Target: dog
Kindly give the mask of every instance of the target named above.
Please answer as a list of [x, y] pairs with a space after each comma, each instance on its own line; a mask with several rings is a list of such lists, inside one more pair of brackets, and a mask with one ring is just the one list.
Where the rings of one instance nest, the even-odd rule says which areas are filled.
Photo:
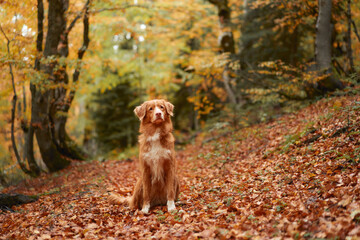
[[167, 205], [167, 210], [170, 211], [176, 210], [175, 201], [178, 197], [179, 193], [179, 181], [176, 175], [176, 165], [174, 145], [175, 140], [172, 134], [173, 128], [171, 118], [173, 115], [174, 106], [169, 102], [162, 99], [157, 99], [144, 102], [142, 105], [136, 107], [134, 111], [135, 115], [139, 118], [140, 122], [139, 151], [139, 163], [141, 175], [136, 184], [134, 190], [133, 195], [129, 198], [124, 199], [111, 193], [109, 198], [111, 202], [118, 204], [127, 202], [132, 209], [140, 209], [143, 213], [148, 214], [150, 209], [155, 206], [163, 205]]

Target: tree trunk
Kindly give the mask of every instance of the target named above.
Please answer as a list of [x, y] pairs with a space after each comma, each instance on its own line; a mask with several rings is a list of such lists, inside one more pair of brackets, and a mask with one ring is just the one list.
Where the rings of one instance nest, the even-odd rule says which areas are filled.
[[[63, 90], [57, 88], [54, 90], [48, 87], [52, 84], [66, 81], [66, 74], [64, 66], [59, 67], [56, 59], [50, 61], [50, 63], [42, 64], [40, 62], [40, 72], [44, 73], [47, 75], [45, 80], [40, 85], [32, 87], [32, 124], [36, 126], [35, 132], [41, 155], [43, 160], [50, 172], [53, 172], [64, 168], [70, 163], [65, 156], [60, 153], [53, 141], [51, 118], [54, 118], [56, 111], [56, 106], [54, 112], [54, 104], [61, 96]], [[68, 7], [68, 0], [49, 0], [48, 17], [48, 29], [44, 51], [44, 58], [48, 59], [55, 56], [66, 55], [67, 46], [62, 45], [64, 39], [61, 38], [66, 29], [66, 22], [65, 13]], [[55, 72], [54, 67], [60, 69]]]
[[332, 5], [331, 0], [319, 0], [319, 13], [316, 25], [316, 40], [315, 45], [316, 43], [315, 56], [317, 65], [319, 70], [323, 70], [326, 72], [331, 72], [331, 37], [332, 33], [331, 18], [331, 11]]
[[[28, 163], [30, 170], [34, 172], [37, 176], [40, 174], [41, 170], [37, 163], [36, 163], [34, 155], [34, 140], [35, 128], [33, 124], [32, 118], [31, 117], [30, 123], [26, 131], [24, 131], [25, 133], [24, 159], [26, 159]], [[44, 9], [43, 0], [37, 0], [37, 11], [38, 9], [37, 18], [37, 22], [38, 28], [37, 33], [36, 48], [39, 54], [42, 52], [43, 36], [43, 29], [44, 13]], [[38, 71], [40, 70], [40, 60], [38, 55], [35, 60], [34, 69]], [[30, 90], [33, 97], [33, 92], [35, 87], [31, 82], [30, 85]]]
[[[331, 22], [331, 18], [332, 0], [319, 0], [319, 12], [316, 27], [315, 55], [316, 62], [318, 71], [324, 74], [331, 74], [332, 70], [331, 69], [331, 54], [332, 44], [331, 37], [333, 28]], [[343, 84], [337, 79], [331, 75], [330, 76], [319, 82], [319, 87], [323, 92], [330, 91], [334, 90], [338, 88], [343, 89]]]
[[[69, 96], [66, 98], [66, 90], [62, 88], [59, 91], [59, 98], [52, 107], [55, 111], [51, 112], [52, 119], [54, 119], [53, 139], [58, 149], [62, 154], [67, 156], [73, 159], [79, 160], [83, 160], [85, 154], [82, 149], [78, 148], [68, 135], [65, 128], [67, 120], [67, 114], [70, 108], [72, 102], [75, 96], [75, 90], [70, 90]], [[81, 47], [78, 51], [78, 63], [73, 74], [73, 84], [77, 83], [80, 75], [81, 61], [88, 47], [90, 41], [89, 36], [89, 10], [90, 0], [87, 0], [84, 7], [83, 28], [83, 43]], [[71, 30], [81, 15], [79, 14], [71, 23], [62, 36], [62, 41], [63, 51], [59, 51], [63, 57], [67, 57], [68, 53], [68, 34]], [[64, 70], [64, 82], [68, 85], [68, 75]], [[62, 115], [55, 114], [59, 111], [62, 112]]]
[[347, 3], [347, 30], [346, 37], [347, 41], [346, 42], [347, 56], [349, 61], [350, 73], [355, 73], [354, 61], [353, 60], [352, 49], [351, 30], [352, 17], [351, 16], [351, 0], [348, 0]]
[[[229, 53], [230, 55], [235, 53], [235, 45], [233, 36], [231, 28], [231, 10], [228, 4], [228, 0], [209, 0], [209, 2], [213, 4], [217, 7], [218, 11], [219, 20], [220, 28], [223, 30], [219, 37], [218, 42], [220, 49], [221, 53]], [[229, 101], [233, 104], [237, 104], [237, 100], [233, 90], [230, 83], [230, 70], [228, 64], [225, 67], [223, 74], [223, 78], [225, 89], [228, 95]]]
[[33, 147], [34, 145], [33, 141], [34, 135], [34, 128], [30, 123], [30, 125], [25, 133], [25, 137], [24, 156], [24, 160], [26, 159], [28, 163], [30, 171], [34, 173], [34, 176], [39, 176], [41, 171], [40, 167], [38, 165], [35, 160]]
[[[51, 172], [59, 170], [65, 167], [70, 163], [68, 158], [77, 159], [83, 159], [83, 151], [77, 148], [66, 132], [65, 128], [67, 120], [67, 114], [75, 94], [74, 90], [70, 91], [69, 97], [67, 97], [67, 90], [62, 86], [68, 84], [69, 78], [66, 69], [66, 63], [59, 63], [57, 57], [67, 58], [69, 50], [68, 47], [68, 35], [74, 26], [77, 20], [84, 14], [83, 20], [84, 26], [84, 36], [83, 45], [78, 52], [78, 59], [81, 60], [89, 44], [89, 17], [88, 15], [90, 0], [87, 0], [84, 8], [67, 27], [65, 15], [69, 5], [68, 0], [50, 0], [48, 12], [48, 29], [44, 51], [44, 58], [48, 60], [46, 64], [39, 64], [39, 71], [46, 74], [46, 79], [41, 86], [33, 86], [32, 94], [33, 98], [32, 118], [33, 126], [37, 126], [36, 131], [36, 135], [43, 160]], [[79, 77], [81, 64], [78, 64], [73, 75], [73, 83], [75, 84]], [[50, 85], [59, 84], [63, 85], [54, 89]]]
[[240, 66], [243, 70], [249, 65], [253, 62], [251, 57], [248, 53], [249, 49], [251, 49], [254, 44], [254, 40], [250, 40], [247, 36], [251, 34], [252, 29], [249, 24], [252, 20], [251, 19], [251, 13], [256, 10], [250, 8], [252, 1], [254, 0], [244, 0], [243, 5], [244, 12], [243, 15], [243, 23], [240, 28], [241, 34], [241, 39], [239, 42], [239, 54]]
[[29, 196], [21, 194], [8, 194], [0, 193], [0, 209], [9, 210], [11, 211], [10, 207], [14, 205], [19, 205], [33, 202], [38, 200], [38, 197], [36, 196]]

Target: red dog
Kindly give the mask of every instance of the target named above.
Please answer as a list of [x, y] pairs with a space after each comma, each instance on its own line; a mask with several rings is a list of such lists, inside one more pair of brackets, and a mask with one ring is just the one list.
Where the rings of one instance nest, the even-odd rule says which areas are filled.
[[164, 100], [157, 100], [146, 101], [142, 105], [135, 108], [134, 112], [141, 121], [139, 141], [140, 147], [139, 160], [141, 175], [136, 184], [133, 195], [130, 199], [123, 200], [119, 197], [112, 194], [109, 198], [112, 202], [120, 204], [126, 201], [133, 209], [137, 208], [142, 210], [145, 214], [149, 213], [149, 209], [154, 206], [167, 204], [168, 211], [176, 210], [174, 201], [177, 199], [179, 192], [179, 182], [176, 176], [176, 168], [174, 144], [175, 139], [172, 134], [173, 127], [170, 116], [173, 116], [173, 110], [174, 106], [170, 103]]

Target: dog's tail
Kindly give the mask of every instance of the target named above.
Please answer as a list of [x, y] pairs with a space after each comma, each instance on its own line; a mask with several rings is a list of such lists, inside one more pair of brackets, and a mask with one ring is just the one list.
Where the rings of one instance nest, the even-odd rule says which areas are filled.
[[118, 194], [114, 193], [110, 193], [109, 198], [108, 196], [108, 201], [113, 204], [118, 205], [128, 204], [129, 202], [129, 197], [124, 197]]

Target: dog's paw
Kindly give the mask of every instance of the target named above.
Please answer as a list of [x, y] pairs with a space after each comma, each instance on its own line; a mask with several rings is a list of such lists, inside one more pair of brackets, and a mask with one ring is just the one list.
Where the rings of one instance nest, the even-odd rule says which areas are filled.
[[174, 201], [167, 201], [167, 206], [168, 212], [170, 212], [176, 210], [176, 209]]
[[142, 210], [141, 211], [145, 214], [149, 214], [150, 204], [144, 204]]

